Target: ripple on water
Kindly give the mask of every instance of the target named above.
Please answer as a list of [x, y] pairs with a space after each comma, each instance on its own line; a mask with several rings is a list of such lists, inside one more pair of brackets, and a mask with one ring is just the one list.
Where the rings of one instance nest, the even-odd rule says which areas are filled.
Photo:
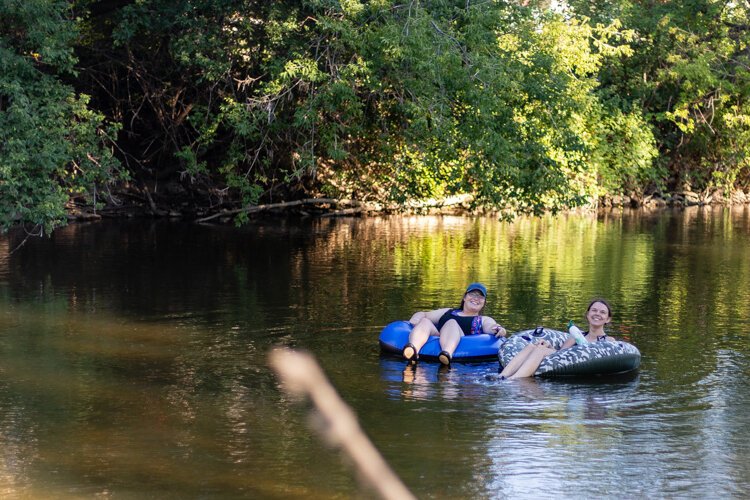
[[[33, 240], [7, 259], [0, 247], [0, 441], [0, 487], [35, 496], [157, 496], [165, 491], [177, 496], [330, 498], [361, 496], [362, 489], [339, 452], [324, 445], [309, 424], [309, 407], [285, 395], [267, 365], [267, 350], [278, 344], [312, 351], [337, 390], [359, 416], [363, 428], [418, 497], [497, 498], [747, 497], [750, 492], [748, 351], [750, 331], [747, 216], [729, 232], [709, 211], [688, 210], [662, 213], [529, 219], [504, 224], [493, 218], [386, 218], [256, 222], [243, 229], [136, 221], [128, 224], [75, 225], [49, 238]], [[378, 358], [377, 334], [384, 324], [419, 310], [453, 304], [466, 282], [484, 280], [491, 293], [487, 312], [504, 324], [523, 328], [537, 324], [562, 325], [598, 294], [611, 299], [616, 310], [612, 331], [634, 342], [643, 354], [641, 371], [633, 380], [603, 383], [536, 380], [499, 382], [496, 362], [454, 366], [450, 371], [425, 362], [410, 372], [402, 360]]]

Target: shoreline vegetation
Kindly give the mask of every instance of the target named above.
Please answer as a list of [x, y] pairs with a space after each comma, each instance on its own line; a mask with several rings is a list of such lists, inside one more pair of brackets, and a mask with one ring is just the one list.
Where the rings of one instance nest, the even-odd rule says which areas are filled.
[[70, 220], [137, 216], [180, 217], [209, 222], [227, 218], [239, 225], [258, 214], [277, 213], [323, 216], [400, 212], [427, 213], [496, 213], [501, 217], [614, 207], [650, 207], [749, 202], [750, 179], [750, 9], [742, 2], [672, 2], [511, 0], [507, 2], [448, 0], [405, 2], [390, 0], [189, 0], [25, 0], [0, 3], [0, 233], [19, 226], [28, 234], [47, 235]]
[[[496, 214], [509, 219], [517, 215], [510, 211], [494, 210], [474, 206], [475, 197], [468, 195], [459, 195], [443, 198], [408, 202], [403, 204], [388, 204], [346, 199], [322, 198], [310, 198], [233, 208], [188, 207], [185, 201], [178, 199], [160, 199], [152, 193], [139, 195], [132, 192], [117, 198], [130, 201], [106, 204], [97, 210], [91, 205], [70, 203], [66, 206], [68, 222], [107, 219], [144, 217], [185, 219], [201, 223], [227, 223], [236, 221], [238, 216], [253, 217], [270, 217], [291, 215], [305, 217], [358, 217], [391, 214], [444, 215], [463, 215], [467, 216]], [[684, 208], [696, 206], [730, 206], [750, 204], [750, 194], [738, 189], [726, 196], [721, 190], [708, 193], [699, 193], [684, 191], [666, 194], [656, 193], [641, 196], [636, 194], [601, 197], [597, 205], [579, 207], [567, 211], [584, 210], [641, 209]]]

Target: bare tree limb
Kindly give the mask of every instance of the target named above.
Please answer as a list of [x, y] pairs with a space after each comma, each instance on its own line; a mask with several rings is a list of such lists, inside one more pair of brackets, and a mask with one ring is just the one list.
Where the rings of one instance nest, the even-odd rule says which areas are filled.
[[231, 210], [226, 210], [195, 220], [199, 223], [206, 222], [219, 218], [227, 217], [241, 213], [249, 214], [278, 209], [284, 209], [304, 205], [322, 205], [326, 204], [352, 207], [323, 215], [324, 216], [359, 215], [358, 214], [392, 210], [396, 211], [413, 210], [423, 210], [433, 208], [444, 208], [469, 204], [474, 196], [465, 194], [452, 196], [442, 199], [433, 199], [411, 202], [401, 206], [382, 206], [376, 203], [368, 203], [360, 201], [347, 199], [319, 198], [311, 198], [292, 201], [250, 206]]
[[203, 218], [197, 219], [196, 222], [206, 222], [218, 218], [225, 217], [241, 213], [253, 213], [280, 208], [287, 208], [302, 205], [327, 204], [339, 204], [344, 202], [341, 200], [325, 198], [314, 198], [312, 199], [307, 199], [276, 203], [245, 207], [243, 208], [223, 211]]
[[356, 416], [351, 409], [338, 395], [315, 360], [311, 355], [280, 348], [272, 351], [269, 357], [270, 364], [282, 381], [284, 390], [290, 393], [308, 396], [326, 423], [327, 436], [349, 456], [365, 480], [384, 499], [411, 499], [415, 498], [391, 469], [360, 427]]

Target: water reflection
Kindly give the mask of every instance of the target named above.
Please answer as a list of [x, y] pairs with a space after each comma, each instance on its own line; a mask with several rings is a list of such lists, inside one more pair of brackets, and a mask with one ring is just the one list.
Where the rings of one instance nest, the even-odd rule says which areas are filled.
[[483, 397], [487, 390], [482, 387], [488, 381], [497, 381], [498, 362], [472, 363], [453, 363], [450, 367], [444, 366], [439, 363], [422, 363], [412, 364], [392, 356], [381, 356], [380, 363], [381, 378], [388, 383], [386, 394], [390, 397], [396, 399], [432, 400], [437, 397], [443, 399], [470, 399], [474, 397]]
[[[750, 329], [750, 209], [738, 208], [530, 219], [506, 223], [487, 218], [424, 217], [258, 222], [242, 229], [164, 222], [75, 225], [44, 239], [32, 240], [11, 255], [12, 237], [0, 239], [0, 494], [29, 497], [96, 496], [336, 497], [366, 495], [336, 451], [321, 445], [306, 425], [307, 408], [283, 396], [266, 364], [266, 352], [277, 343], [312, 351], [382, 453], [419, 497], [532, 497], [709, 496], [744, 496], [750, 492], [748, 428]], [[484, 281], [490, 290], [487, 313], [514, 331], [538, 325], [562, 328], [570, 318], [579, 320], [591, 296], [607, 296], [616, 308], [611, 332], [637, 345], [643, 355], [640, 373], [629, 379], [594, 382], [530, 380], [510, 383], [497, 381], [497, 363], [455, 364], [450, 371], [426, 362], [409, 369], [404, 361], [378, 357], [377, 336], [383, 325], [421, 310], [450, 305], [468, 281]]]

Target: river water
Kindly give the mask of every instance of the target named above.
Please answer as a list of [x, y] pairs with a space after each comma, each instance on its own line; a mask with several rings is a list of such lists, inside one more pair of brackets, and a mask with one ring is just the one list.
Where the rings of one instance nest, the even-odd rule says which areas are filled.
[[[11, 254], [20, 237], [0, 237], [0, 494], [5, 498], [372, 498], [376, 494], [361, 483], [341, 453], [318, 437], [309, 405], [283, 393], [266, 357], [273, 346], [285, 346], [312, 352], [339, 393], [357, 414], [363, 429], [410, 490], [419, 498], [517, 498], [748, 497], [750, 484], [750, 208], [740, 207], [517, 219], [509, 223], [488, 218], [420, 217], [282, 220], [254, 222], [242, 228], [147, 220], [70, 225], [45, 239], [33, 238]], [[420, 310], [457, 305], [467, 282], [482, 281], [489, 287], [487, 312], [512, 332], [540, 325], [562, 329], [570, 318], [584, 325], [583, 312], [591, 297], [604, 296], [613, 304], [614, 318], [609, 333], [634, 343], [642, 353], [641, 369], [633, 376], [612, 380], [566, 381], [551, 380], [497, 381], [498, 363], [456, 364], [448, 371], [426, 362], [409, 371], [401, 360], [380, 356], [376, 338], [384, 325]]]

